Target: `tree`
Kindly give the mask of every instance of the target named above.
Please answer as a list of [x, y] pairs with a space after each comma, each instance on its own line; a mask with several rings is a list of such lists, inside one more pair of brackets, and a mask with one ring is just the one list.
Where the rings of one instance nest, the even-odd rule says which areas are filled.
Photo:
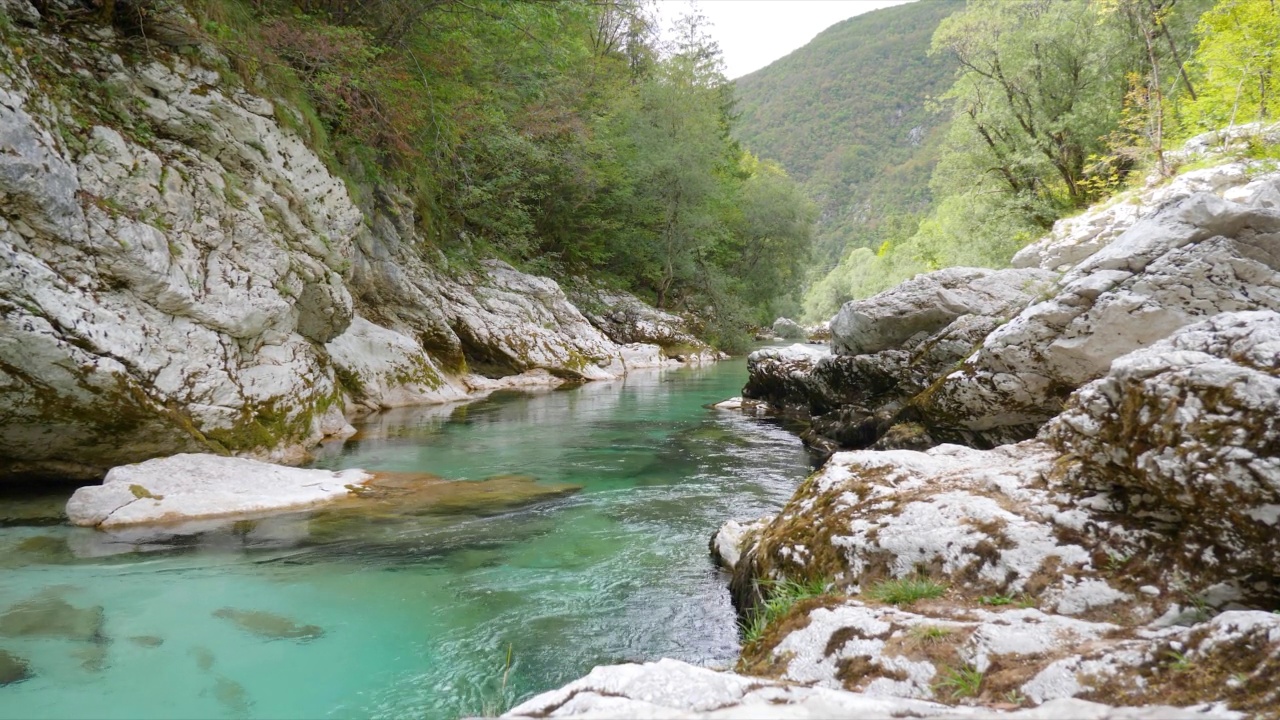
[[1276, 46], [1280, 33], [1280, 11], [1272, 0], [1220, 0], [1212, 9], [1204, 14], [1196, 28], [1201, 43], [1190, 63], [1200, 91], [1188, 111], [1188, 125], [1191, 130], [1206, 130], [1233, 125], [1244, 119], [1264, 120], [1274, 115], [1278, 105], [1273, 81], [1280, 70], [1280, 49]]
[[1081, 207], [1092, 198], [1083, 180], [1086, 158], [1102, 150], [1101, 138], [1114, 128], [1118, 117], [1117, 88], [1122, 88], [1125, 75], [1125, 40], [1114, 25], [1100, 22], [1095, 10], [1085, 3], [1048, 0], [977, 0], [942, 22], [934, 37], [932, 52], [953, 53], [960, 67], [956, 83], [944, 98], [951, 102], [955, 120], [947, 154], [951, 156], [949, 171], [957, 189], [971, 186], [975, 180], [994, 180], [1010, 194], [1020, 197], [1042, 225], [1048, 225], [1056, 214], [1041, 207]]

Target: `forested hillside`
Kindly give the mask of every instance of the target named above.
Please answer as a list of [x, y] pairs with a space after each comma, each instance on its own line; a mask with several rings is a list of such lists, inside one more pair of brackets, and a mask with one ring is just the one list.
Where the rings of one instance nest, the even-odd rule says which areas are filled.
[[942, 94], [952, 81], [955, 62], [949, 57], [928, 54], [930, 40], [940, 20], [963, 7], [963, 0], [931, 0], [868, 12], [827, 28], [805, 46], [765, 68], [735, 81], [740, 117], [735, 136], [755, 151], [779, 159], [819, 204], [822, 212], [815, 231], [814, 267], [822, 276], [852, 247], [876, 248], [888, 239], [909, 234], [930, 205], [929, 179], [948, 116], [931, 100]]
[[[651, 7], [637, 0], [542, 2], [378, 0], [188, 0], [85, 0], [85, 13], [64, 18], [69, 23], [108, 21], [139, 39], [141, 49], [160, 43], [198, 56], [209, 43], [232, 61], [225, 79], [277, 100], [277, 119], [302, 133], [367, 208], [384, 193], [402, 193], [413, 199], [416, 226], [434, 245], [439, 264], [464, 267], [495, 256], [574, 285], [587, 279], [635, 291], [661, 307], [694, 314], [703, 322], [705, 334], [725, 347], [738, 343], [748, 322], [772, 320], [773, 302], [796, 291], [809, 242], [812, 210], [778, 164], [758, 160], [731, 140], [730, 86], [722, 72], [719, 52], [698, 15], [683, 19], [675, 42], [660, 44]], [[173, 10], [186, 7], [199, 30], [172, 22]]]
[[1165, 152], [1184, 139], [1204, 131], [1275, 117], [1275, 79], [1280, 57], [1274, 50], [1280, 11], [1268, 0], [1096, 0], [1087, 3], [1038, 0], [973, 0], [941, 22], [930, 43], [929, 56], [956, 68], [950, 87], [938, 100], [950, 120], [930, 182], [933, 205], [924, 221], [871, 250], [853, 233], [840, 238], [845, 252], [838, 266], [809, 288], [804, 305], [809, 318], [829, 317], [843, 301], [876, 293], [918, 272], [954, 265], [1004, 266], [1016, 250], [1045, 233], [1054, 222], [1127, 187], [1172, 176], [1179, 171], [1179, 157]]

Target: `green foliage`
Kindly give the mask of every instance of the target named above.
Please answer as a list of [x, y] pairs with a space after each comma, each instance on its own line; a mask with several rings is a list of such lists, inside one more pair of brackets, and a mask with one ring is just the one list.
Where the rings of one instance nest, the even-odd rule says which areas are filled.
[[977, 697], [981, 691], [984, 674], [973, 667], [967, 665], [959, 667], [950, 667], [943, 670], [933, 686], [935, 692], [941, 694], [945, 693], [952, 701], [967, 698]]
[[860, 248], [861, 238], [847, 238], [839, 264], [809, 288], [804, 303], [806, 320], [829, 318], [842, 303], [886, 289], [916, 273], [956, 265], [1003, 267], [1015, 251], [1044, 233], [1055, 220], [1122, 189], [1134, 171], [1150, 161], [1162, 170], [1165, 129], [1188, 111], [1180, 100], [1194, 91], [1182, 64], [1194, 45], [1190, 30], [1204, 5], [1203, 0], [1095, 0], [1091, 3], [1038, 0], [974, 0], [939, 24], [932, 41], [931, 56], [951, 59], [958, 68], [953, 85], [941, 98], [952, 115], [930, 182], [933, 201], [927, 217], [890, 237], [874, 252]]
[[1183, 128], [1186, 135], [1240, 123], [1274, 118], [1280, 106], [1276, 85], [1277, 74], [1280, 70], [1280, 52], [1276, 40], [1280, 35], [1280, 11], [1271, 0], [1220, 0], [1212, 9], [1204, 14], [1195, 28], [1200, 44], [1190, 65], [1199, 97], [1187, 104]]
[[767, 599], [751, 616], [742, 628], [743, 644], [750, 644], [762, 638], [769, 625], [785, 615], [800, 601], [825, 595], [829, 592], [830, 582], [824, 579], [802, 582], [785, 579], [780, 581], [762, 582], [761, 588]]
[[992, 596], [982, 596], [978, 599], [980, 604], [992, 606], [1000, 606], [1009, 605], [1014, 602], [1014, 598], [1010, 596], [998, 595]]
[[414, 199], [417, 229], [451, 263], [464, 268], [494, 254], [535, 272], [563, 277], [591, 276], [647, 296], [661, 306], [702, 316], [709, 335], [723, 348], [743, 347], [746, 325], [761, 321], [782, 298], [797, 296], [815, 211], [779, 165], [756, 160], [729, 138], [732, 99], [716, 46], [705, 36], [705, 21], [695, 14], [684, 19], [674, 48], [660, 52], [651, 10], [642, 0], [573, 0], [559, 3], [443, 0], [377, 0], [356, 4], [339, 0], [188, 0], [206, 33], [233, 59], [225, 75], [275, 99], [281, 121], [304, 136], [370, 207], [379, 185], [394, 185]]
[[900, 605], [910, 604], [923, 599], [930, 599], [940, 597], [946, 592], [946, 587], [927, 578], [916, 576], [882, 581], [874, 585], [866, 591], [866, 595], [873, 600], [887, 604]]
[[946, 117], [928, 102], [946, 89], [955, 65], [946, 57], [927, 57], [930, 36], [941, 19], [962, 7], [961, 2], [925, 2], [878, 10], [853, 17], [824, 30], [807, 45], [763, 69], [734, 81], [741, 117], [734, 136], [757, 151], [780, 160], [818, 203], [822, 214], [815, 231], [813, 263], [825, 274], [853, 247], [876, 248], [885, 240], [906, 238], [930, 205], [929, 180]]

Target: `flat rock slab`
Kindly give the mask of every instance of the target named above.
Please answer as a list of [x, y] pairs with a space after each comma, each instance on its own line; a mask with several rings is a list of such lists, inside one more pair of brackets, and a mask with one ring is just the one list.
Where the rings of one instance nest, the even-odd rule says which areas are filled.
[[79, 488], [67, 503], [66, 514], [73, 524], [106, 528], [138, 524], [167, 523], [193, 519], [294, 509], [346, 497], [353, 486], [365, 483], [374, 476], [361, 470], [334, 471], [292, 468], [246, 459], [203, 454], [181, 454], [113, 468], [100, 485]]

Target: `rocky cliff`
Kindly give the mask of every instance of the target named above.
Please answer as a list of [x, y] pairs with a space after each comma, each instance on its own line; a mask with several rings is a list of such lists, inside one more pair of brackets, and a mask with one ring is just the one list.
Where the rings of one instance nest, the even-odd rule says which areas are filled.
[[[630, 368], [714, 357], [673, 315], [649, 313], [643, 326], [583, 316], [553, 280], [525, 274], [497, 260], [449, 273], [419, 235], [412, 206], [392, 188], [365, 189], [363, 206], [289, 125], [289, 106], [242, 91], [224, 59], [191, 32], [166, 46], [164, 37], [126, 37], [99, 23], [73, 21], [84, 10], [74, 3], [44, 2], [39, 12], [24, 0], [4, 0], [0, 54], [0, 422], [0, 476], [36, 474], [91, 480], [116, 465], [179, 452], [233, 453], [290, 463], [325, 436], [344, 432], [350, 414], [386, 407], [456, 400], [505, 386], [615, 377]], [[175, 10], [164, 21], [179, 28], [192, 21]], [[679, 336], [679, 351], [654, 341]]]
[[[744, 649], [735, 674], [667, 662], [597, 668], [590, 676], [515, 708], [515, 716], [848, 717], [1274, 717], [1280, 683], [1280, 546], [1280, 173], [1270, 161], [1203, 157], [1240, 139], [1237, 133], [1194, 140], [1185, 155], [1211, 165], [1131, 192], [1055, 227], [1052, 234], [1021, 252], [1007, 271], [954, 268], [921, 276], [875, 297], [846, 304], [832, 322], [830, 351], [801, 346], [753, 353], [742, 407], [803, 416], [812, 422], [805, 440], [830, 457], [774, 517], [730, 520], [711, 540], [712, 556], [732, 573], [731, 591], [744, 621]], [[1271, 143], [1266, 127], [1250, 133]]]

